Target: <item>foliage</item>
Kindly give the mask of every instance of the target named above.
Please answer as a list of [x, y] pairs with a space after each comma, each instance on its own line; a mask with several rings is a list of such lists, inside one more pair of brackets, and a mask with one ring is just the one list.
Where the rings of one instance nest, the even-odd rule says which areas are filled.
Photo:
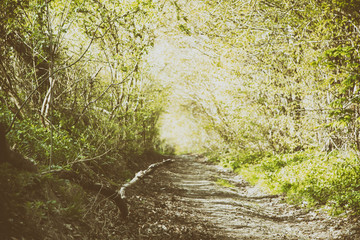
[[359, 161], [356, 155], [335, 151], [327, 155], [314, 149], [288, 154], [269, 154], [266, 156], [259, 156], [254, 160], [248, 160], [246, 156], [255, 155], [243, 153], [243, 157], [234, 156], [234, 159], [229, 166], [229, 155], [219, 157], [219, 162], [226, 167], [230, 167], [235, 171], [242, 175], [253, 184], [257, 184], [268, 191], [275, 193], [285, 193], [289, 202], [307, 207], [324, 206], [334, 214], [339, 214], [345, 211], [351, 214], [358, 214], [360, 210], [360, 203], [359, 198], [356, 193], [359, 187], [358, 174], [359, 170]]
[[64, 166], [80, 159], [90, 158], [105, 154], [104, 161], [115, 159], [129, 159], [135, 155], [140, 155], [144, 150], [155, 148], [158, 134], [156, 126], [162, 107], [159, 103], [164, 96], [146, 72], [146, 67], [142, 65], [144, 55], [153, 44], [154, 36], [152, 23], [156, 22], [156, 6], [150, 1], [127, 1], [123, 2], [99, 1], [27, 1], [20, 4], [7, 0], [4, 4], [5, 8], [1, 18], [1, 27], [0, 48], [2, 49], [0, 86], [1, 120], [9, 126], [9, 141], [18, 151], [42, 165], [55, 165]]
[[[358, 2], [338, 1], [261, 1], [253, 3], [246, 1], [234, 2], [194, 1], [177, 1], [175, 5], [169, 4], [167, 10], [172, 13], [169, 22], [175, 22], [181, 26], [186, 26], [187, 32], [175, 28], [172, 35], [160, 35], [159, 46], [155, 45], [155, 54], [160, 68], [153, 73], [164, 81], [169, 81], [177, 97], [173, 98], [172, 111], [180, 112], [174, 117], [191, 114], [190, 120], [197, 123], [208, 134], [201, 141], [199, 149], [216, 149], [213, 143], [218, 141], [218, 149], [227, 148], [265, 152], [269, 149], [277, 153], [293, 152], [311, 147], [319, 147], [329, 151], [333, 149], [357, 148], [358, 143], [357, 118], [357, 104], [358, 34], [356, 28], [359, 18], [358, 13], [351, 10], [357, 7]], [[179, 103], [183, 108], [173, 107]], [[162, 55], [157, 53], [162, 48]]]

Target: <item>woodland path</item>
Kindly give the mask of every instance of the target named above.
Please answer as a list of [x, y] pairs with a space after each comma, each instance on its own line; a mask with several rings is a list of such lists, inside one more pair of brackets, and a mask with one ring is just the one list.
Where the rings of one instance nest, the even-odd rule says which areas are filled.
[[[129, 202], [130, 206], [130, 215], [126, 224], [129, 228], [123, 234], [123, 239], [274, 239], [360, 239], [358, 228], [352, 224], [348, 223], [346, 219], [332, 218], [319, 211], [311, 211], [292, 206], [284, 203], [282, 197], [278, 196], [266, 195], [258, 189], [251, 186], [239, 176], [224, 168], [208, 163], [205, 158], [189, 155], [177, 157], [175, 162], [161, 167], [150, 175], [144, 178], [142, 182], [133, 187], [129, 192], [132, 197]], [[217, 179], [225, 179], [236, 187], [231, 188], [222, 186], [216, 183]]]

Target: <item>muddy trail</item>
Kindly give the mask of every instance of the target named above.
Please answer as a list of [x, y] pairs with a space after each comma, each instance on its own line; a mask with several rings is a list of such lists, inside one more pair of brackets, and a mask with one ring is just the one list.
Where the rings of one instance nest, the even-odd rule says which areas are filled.
[[[330, 217], [320, 211], [308, 210], [285, 204], [281, 196], [268, 195], [251, 186], [239, 176], [224, 168], [208, 163], [204, 158], [189, 155], [179, 157], [172, 163], [162, 166], [130, 189], [128, 193], [131, 197], [129, 202], [130, 208], [130, 214], [127, 220], [121, 224], [121, 229], [117, 229], [124, 239], [258, 239], [360, 239], [360, 232], [358, 227], [354, 222], [350, 223], [347, 219]], [[216, 183], [219, 179], [226, 180], [236, 187], [225, 187]]]

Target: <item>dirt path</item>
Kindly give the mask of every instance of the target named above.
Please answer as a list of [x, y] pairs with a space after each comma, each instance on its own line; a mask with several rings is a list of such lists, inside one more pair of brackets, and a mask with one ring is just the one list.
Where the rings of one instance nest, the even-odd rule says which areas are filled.
[[[267, 195], [248, 184], [238, 176], [223, 168], [207, 163], [205, 159], [193, 156], [178, 157], [175, 162], [158, 169], [151, 175], [145, 178], [143, 182], [132, 188], [129, 192], [132, 197], [130, 203], [130, 215], [128, 221], [124, 224], [130, 227], [123, 233], [123, 239], [360, 239], [359, 231], [354, 224], [350, 224], [344, 219], [331, 218], [318, 211], [308, 211], [285, 204], [280, 197]], [[224, 179], [230, 182], [235, 188], [224, 187], [216, 183], [217, 179]]]

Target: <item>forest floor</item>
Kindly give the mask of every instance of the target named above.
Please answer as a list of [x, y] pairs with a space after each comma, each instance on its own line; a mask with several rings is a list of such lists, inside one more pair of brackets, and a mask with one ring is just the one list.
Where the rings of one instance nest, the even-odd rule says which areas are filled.
[[[205, 158], [191, 155], [185, 155], [176, 158], [174, 162], [161, 167], [128, 190], [130, 214], [126, 220], [120, 220], [115, 233], [114, 239], [138, 240], [143, 239], [274, 239], [360, 239], [360, 228], [355, 219], [330, 217], [320, 210], [310, 210], [287, 204], [281, 196], [268, 195], [255, 187], [251, 186], [239, 176], [224, 168], [207, 162]], [[231, 183], [229, 188], [219, 182]]]

